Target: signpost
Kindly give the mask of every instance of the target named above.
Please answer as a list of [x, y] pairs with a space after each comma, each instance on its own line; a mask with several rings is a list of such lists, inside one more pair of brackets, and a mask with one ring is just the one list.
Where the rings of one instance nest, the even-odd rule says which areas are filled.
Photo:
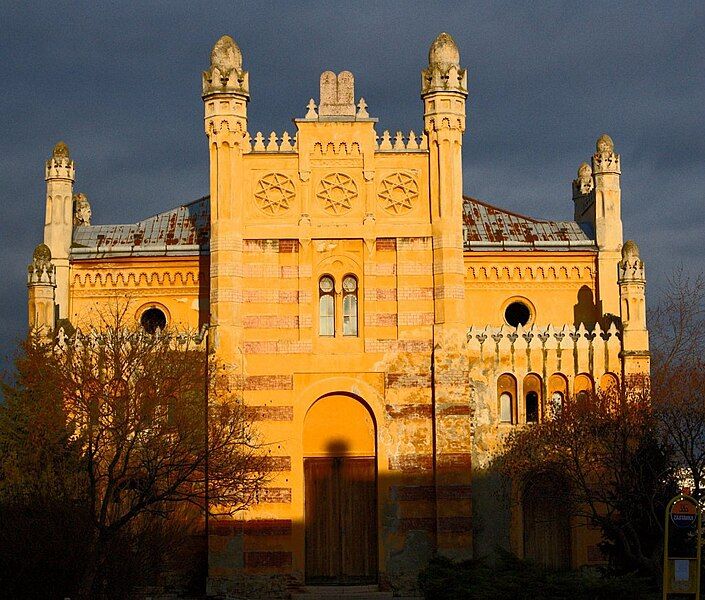
[[665, 526], [663, 584], [663, 600], [699, 600], [700, 590], [700, 566], [701, 550], [700, 546], [701, 526], [701, 516], [699, 507], [695, 499], [688, 495], [689, 491], [684, 489], [683, 493], [673, 498], [668, 504], [665, 517]]

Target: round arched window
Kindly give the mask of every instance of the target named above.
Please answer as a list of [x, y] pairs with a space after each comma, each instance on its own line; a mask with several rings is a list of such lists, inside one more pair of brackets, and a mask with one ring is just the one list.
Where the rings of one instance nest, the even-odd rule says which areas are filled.
[[166, 327], [167, 320], [166, 316], [162, 310], [156, 307], [152, 307], [144, 311], [140, 319], [140, 324], [146, 332], [152, 334], [156, 333], [157, 329], [162, 330]]
[[531, 317], [531, 311], [528, 305], [520, 301], [513, 301], [505, 308], [505, 319], [507, 323], [513, 327], [517, 327], [520, 325], [524, 326], [528, 323]]

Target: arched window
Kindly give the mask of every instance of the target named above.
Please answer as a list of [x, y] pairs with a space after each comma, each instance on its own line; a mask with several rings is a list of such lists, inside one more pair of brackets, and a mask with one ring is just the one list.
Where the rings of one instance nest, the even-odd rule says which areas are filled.
[[153, 306], [144, 311], [141, 316], [140, 321], [141, 325], [147, 333], [152, 334], [156, 333], [158, 330], [162, 330], [166, 327], [167, 321], [166, 316], [162, 310]]
[[564, 405], [565, 400], [564, 395], [561, 391], [554, 391], [551, 396], [551, 403], [550, 410], [551, 408], [551, 413], [554, 417], [558, 417], [562, 413]]
[[510, 374], [505, 373], [499, 376], [497, 383], [499, 421], [505, 423], [516, 423], [516, 418], [515, 416], [516, 412], [515, 403], [517, 386], [515, 378]]
[[346, 275], [343, 280], [343, 336], [358, 336], [358, 283], [356, 278], [352, 275]]
[[576, 399], [584, 401], [589, 399], [594, 392], [594, 386], [593, 381], [590, 375], [583, 373], [576, 375], [574, 382], [574, 394]]
[[525, 401], [524, 408], [525, 412], [524, 417], [526, 423], [539, 423], [540, 417], [542, 390], [542, 380], [538, 375], [531, 373], [524, 378], [523, 385], [523, 393]]
[[328, 275], [323, 275], [319, 281], [319, 336], [335, 336], [335, 312], [334, 281], [332, 277]]

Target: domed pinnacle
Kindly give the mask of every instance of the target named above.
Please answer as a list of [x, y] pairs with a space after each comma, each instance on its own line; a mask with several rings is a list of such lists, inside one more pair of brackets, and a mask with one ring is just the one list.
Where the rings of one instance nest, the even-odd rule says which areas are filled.
[[451, 35], [445, 32], [438, 35], [438, 36], [430, 46], [428, 58], [429, 60], [429, 65], [441, 65], [445, 67], [452, 65], [460, 66], [460, 56], [458, 47]]
[[596, 151], [599, 153], [614, 152], [614, 145], [613, 141], [610, 136], [606, 134], [602, 134], [598, 139], [596, 143]]
[[624, 244], [622, 248], [622, 260], [631, 260], [640, 258], [640, 251], [638, 245], [632, 240], [627, 240]]
[[59, 141], [54, 147], [52, 153], [52, 158], [70, 158], [70, 155], [68, 147], [63, 141]]
[[228, 35], [223, 35], [215, 44], [210, 54], [211, 63], [211, 67], [217, 67], [221, 73], [227, 73], [234, 69], [238, 70], [242, 70], [242, 54], [240, 49], [232, 37]]

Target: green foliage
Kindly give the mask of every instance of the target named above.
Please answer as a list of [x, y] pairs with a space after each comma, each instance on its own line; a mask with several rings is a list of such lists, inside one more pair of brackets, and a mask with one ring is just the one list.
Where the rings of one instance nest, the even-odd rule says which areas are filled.
[[434, 558], [426, 569], [419, 575], [419, 583], [426, 599], [440, 600], [533, 600], [655, 600], [661, 596], [648, 579], [631, 575], [613, 576], [591, 571], [551, 571], [521, 560], [508, 552], [499, 551], [495, 561], [478, 560], [458, 562], [442, 557]]

